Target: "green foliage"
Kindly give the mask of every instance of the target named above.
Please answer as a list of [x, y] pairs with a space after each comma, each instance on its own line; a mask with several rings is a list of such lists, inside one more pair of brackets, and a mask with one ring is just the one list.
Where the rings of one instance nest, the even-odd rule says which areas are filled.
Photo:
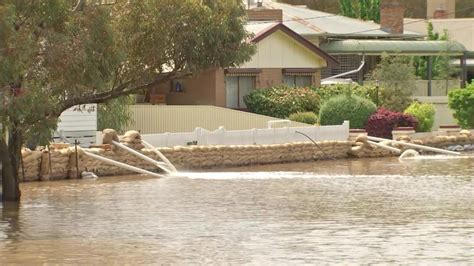
[[[56, 120], [63, 111], [74, 106], [90, 103], [103, 103], [118, 97], [140, 92], [188, 74], [213, 67], [228, 67], [238, 65], [248, 60], [255, 49], [254, 45], [246, 41], [250, 35], [245, 29], [245, 10], [242, 2], [231, 0], [163, 0], [117, 1], [113, 4], [102, 5], [100, 1], [82, 1], [78, 8], [74, 8], [78, 2], [69, 0], [32, 1], [0, 0], [0, 93], [3, 103], [0, 107], [0, 123], [11, 132], [15, 132], [16, 142], [41, 139], [49, 134], [56, 126]], [[11, 164], [13, 169], [18, 169], [18, 165], [3, 158], [20, 156], [15, 143], [15, 155], [2, 156], [2, 163]]]
[[289, 117], [290, 120], [293, 121], [309, 124], [313, 125], [317, 123], [318, 118], [316, 114], [312, 112], [299, 112], [297, 113], [291, 114]]
[[357, 1], [351, 0], [339, 0], [340, 4], [340, 14], [348, 17], [357, 18], [365, 20], [369, 20], [377, 22], [380, 22], [380, 0], [361, 0]]
[[320, 123], [322, 125], [337, 125], [341, 124], [346, 120], [350, 120], [350, 128], [364, 128], [368, 119], [377, 109], [376, 105], [368, 99], [353, 95], [341, 95], [331, 98], [322, 104], [319, 115]]
[[373, 81], [379, 81], [380, 85], [383, 89], [381, 93], [380, 105], [392, 111], [402, 112], [410, 105], [412, 101], [411, 97], [416, 86], [415, 82], [416, 78], [414, 68], [411, 60], [409, 57], [396, 55], [394, 56], [389, 56], [384, 54], [381, 61], [368, 77]]
[[[446, 47], [446, 51], [437, 56], [432, 56], [432, 67], [431, 71], [432, 75], [432, 79], [442, 79], [447, 80], [451, 79], [458, 74], [460, 71], [459, 67], [453, 67], [450, 63], [450, 58], [449, 54], [450, 46], [448, 42]], [[428, 57], [413, 56], [415, 71], [417, 76], [425, 80], [429, 79], [428, 74]], [[427, 30], [428, 32], [428, 40], [436, 41], [439, 40], [444, 41], [448, 41], [449, 39], [447, 30], [444, 30], [442, 35], [434, 31], [433, 24], [429, 21]]]
[[280, 86], [278, 87], [274, 87], [254, 90], [248, 95], [244, 97], [244, 101], [247, 107], [251, 112], [264, 115], [280, 118], [287, 118], [291, 114], [299, 112], [311, 112], [318, 113], [320, 104], [320, 97], [315, 92], [308, 88], [292, 88], [284, 86]]
[[454, 111], [454, 116], [458, 122], [461, 127], [468, 129], [474, 129], [474, 83], [470, 83], [465, 89], [456, 89], [449, 92], [448, 97], [449, 99], [448, 104], [450, 108]]
[[314, 88], [315, 92], [321, 97], [321, 101], [323, 102], [328, 99], [338, 95], [350, 93], [370, 100], [375, 103], [379, 101], [383, 92], [383, 88], [378, 88], [375, 86], [365, 86], [345, 84], [339, 84], [335, 85], [326, 85], [319, 88]]
[[129, 96], [124, 96], [109, 101], [103, 104], [98, 104], [98, 130], [101, 131], [107, 128], [115, 129], [118, 133], [123, 133], [125, 127], [129, 125], [131, 121], [131, 116], [130, 105], [135, 103], [133, 97]]
[[417, 119], [418, 123], [416, 129], [417, 132], [428, 132], [432, 129], [434, 122], [435, 111], [435, 107], [431, 104], [427, 103], [420, 103], [415, 101], [406, 109], [404, 113], [412, 115]]

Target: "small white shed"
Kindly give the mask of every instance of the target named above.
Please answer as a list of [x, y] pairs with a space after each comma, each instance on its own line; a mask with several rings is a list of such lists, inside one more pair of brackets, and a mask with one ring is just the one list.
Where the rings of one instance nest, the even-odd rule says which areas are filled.
[[[76, 140], [78, 140], [81, 146], [88, 146], [92, 144], [96, 143], [97, 121], [97, 104], [85, 104], [87, 105], [76, 106], [69, 109], [63, 112], [59, 118], [58, 126], [57, 131], [60, 132], [72, 143]], [[59, 136], [55, 133], [55, 141], [59, 141]]]

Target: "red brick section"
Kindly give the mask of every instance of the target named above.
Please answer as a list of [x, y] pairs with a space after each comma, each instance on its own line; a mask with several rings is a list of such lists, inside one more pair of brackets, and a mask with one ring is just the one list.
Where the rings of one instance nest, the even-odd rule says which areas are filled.
[[256, 88], [266, 88], [274, 86], [278, 86], [282, 84], [282, 69], [278, 68], [263, 68], [261, 72], [257, 77], [256, 86]]
[[404, 30], [404, 26], [403, 22], [405, 10], [404, 6], [400, 4], [399, 0], [382, 0], [380, 7], [380, 11], [381, 19], [380, 25], [382, 30], [389, 32], [393, 34], [403, 34]]
[[281, 9], [250, 9], [252, 10], [247, 10], [247, 14], [249, 21], [276, 21], [281, 22], [283, 19], [283, 14]]

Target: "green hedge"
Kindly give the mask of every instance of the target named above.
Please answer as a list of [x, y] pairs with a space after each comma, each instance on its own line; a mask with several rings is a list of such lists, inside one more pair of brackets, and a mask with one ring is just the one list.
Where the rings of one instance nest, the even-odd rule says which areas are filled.
[[464, 89], [456, 89], [449, 92], [448, 95], [449, 100], [448, 103], [449, 106], [454, 112], [453, 116], [455, 117], [461, 127], [469, 129], [474, 129], [474, 82], [470, 84]]
[[301, 112], [310, 112], [319, 113], [320, 99], [319, 95], [309, 88], [292, 88], [284, 86], [280, 86], [278, 87], [274, 87], [254, 90], [248, 95], [244, 97], [244, 101], [249, 111], [259, 114], [280, 118], [288, 118], [291, 114]]
[[309, 124], [313, 125], [316, 124], [318, 119], [316, 114], [312, 112], [299, 112], [297, 113], [291, 114], [289, 117], [290, 120], [293, 121]]
[[377, 89], [377, 87], [373, 86], [365, 86], [345, 84], [338, 84], [336, 85], [328, 85], [322, 86], [318, 88], [313, 87], [312, 89], [320, 96], [322, 102], [331, 98], [335, 96], [340, 95], [346, 94], [350, 91], [350, 94], [359, 96], [363, 98], [371, 100], [374, 103], [381, 102], [381, 95], [384, 93], [382, 88]]
[[369, 100], [355, 95], [339, 95], [331, 98], [323, 103], [319, 115], [320, 125], [341, 125], [345, 119], [350, 121], [350, 128], [364, 128], [368, 119], [377, 109], [376, 105]]
[[434, 123], [435, 112], [435, 108], [432, 104], [426, 103], [413, 102], [405, 111], [404, 113], [413, 115], [417, 120], [418, 124], [416, 128], [416, 131], [421, 132], [427, 132], [431, 131], [432, 128]]

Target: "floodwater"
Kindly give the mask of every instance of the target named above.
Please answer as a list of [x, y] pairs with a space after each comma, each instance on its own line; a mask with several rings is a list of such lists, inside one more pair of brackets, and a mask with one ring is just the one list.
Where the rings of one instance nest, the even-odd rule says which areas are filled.
[[348, 160], [261, 166], [223, 170], [211, 173], [188, 173], [188, 177], [152, 179], [143, 176], [113, 177], [90, 180], [28, 183], [22, 185], [23, 198], [18, 210], [9, 205], [2, 208], [0, 214], [0, 264], [14, 263], [23, 264], [169, 264], [281, 264], [290, 265], [330, 263], [377, 263], [474, 264], [474, 158], [452, 160], [446, 159], [399, 162], [396, 157], [388, 159]]

